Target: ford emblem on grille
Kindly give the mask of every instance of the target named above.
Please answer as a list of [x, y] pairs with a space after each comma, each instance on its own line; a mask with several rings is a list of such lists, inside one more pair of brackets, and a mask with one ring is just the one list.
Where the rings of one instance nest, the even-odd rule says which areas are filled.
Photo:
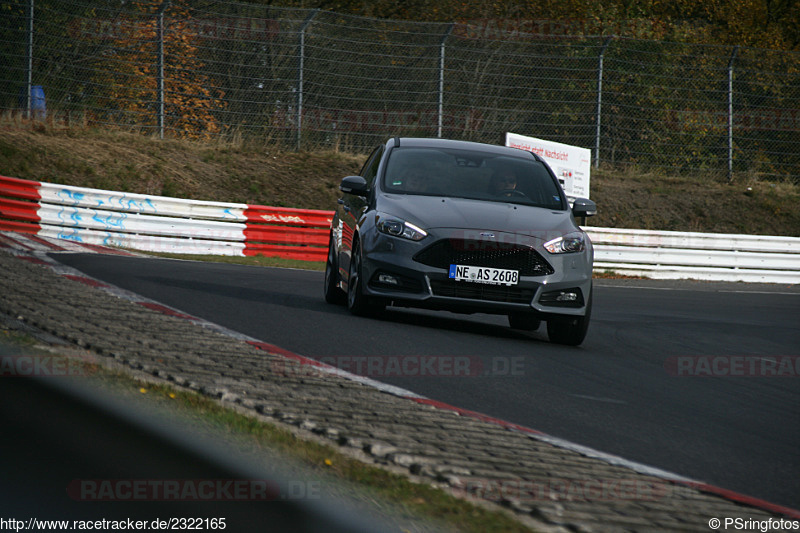
[[480, 233], [480, 236], [485, 237], [491, 238], [495, 238], [495, 234], [488, 232], [484, 232]]

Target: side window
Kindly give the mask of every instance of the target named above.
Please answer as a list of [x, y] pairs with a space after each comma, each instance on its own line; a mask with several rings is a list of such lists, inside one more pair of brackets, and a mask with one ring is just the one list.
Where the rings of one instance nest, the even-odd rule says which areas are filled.
[[384, 150], [384, 146], [382, 145], [375, 149], [365, 164], [361, 171], [361, 175], [367, 182], [371, 188], [374, 187], [374, 183]]

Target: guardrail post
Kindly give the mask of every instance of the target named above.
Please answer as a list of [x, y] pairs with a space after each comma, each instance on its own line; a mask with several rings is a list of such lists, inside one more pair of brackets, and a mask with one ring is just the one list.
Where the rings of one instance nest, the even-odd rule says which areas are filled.
[[613, 39], [613, 36], [606, 39], [600, 51], [598, 69], [597, 97], [596, 116], [596, 132], [595, 155], [595, 168], [599, 168], [600, 158], [601, 128], [602, 91], [602, 86], [604, 67], [604, 56], [607, 48]]

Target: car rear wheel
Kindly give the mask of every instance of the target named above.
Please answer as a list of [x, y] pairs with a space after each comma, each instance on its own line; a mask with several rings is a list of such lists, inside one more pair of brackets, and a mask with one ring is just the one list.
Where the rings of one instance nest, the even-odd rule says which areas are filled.
[[514, 329], [533, 331], [537, 330], [540, 326], [541, 320], [534, 315], [527, 313], [513, 313], [508, 315], [509, 323], [510, 327]]
[[365, 316], [378, 314], [384, 307], [372, 301], [363, 292], [362, 261], [360, 243], [356, 240], [353, 245], [350, 263], [347, 298], [347, 306], [351, 313], [358, 316]]
[[326, 302], [333, 304], [341, 304], [345, 303], [345, 293], [338, 286], [339, 277], [338, 264], [333, 241], [333, 236], [329, 243], [328, 258], [327, 256], [326, 265], [324, 283], [324, 294]]
[[590, 296], [584, 316], [566, 316], [550, 318], [547, 322], [547, 330], [550, 341], [555, 343], [573, 346], [580, 345], [585, 338], [590, 321], [593, 298], [591, 291]]

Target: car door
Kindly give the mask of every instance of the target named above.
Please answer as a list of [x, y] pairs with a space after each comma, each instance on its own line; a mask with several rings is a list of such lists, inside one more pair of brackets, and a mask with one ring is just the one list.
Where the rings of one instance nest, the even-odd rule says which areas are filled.
[[[337, 213], [341, 228], [341, 245], [339, 249], [340, 278], [349, 282], [349, 268], [354, 236], [356, 234], [359, 222], [368, 206], [368, 200], [357, 195], [345, 193], [338, 202]], [[386, 147], [382, 145], [374, 149], [359, 173], [373, 189], [378, 169]]]

